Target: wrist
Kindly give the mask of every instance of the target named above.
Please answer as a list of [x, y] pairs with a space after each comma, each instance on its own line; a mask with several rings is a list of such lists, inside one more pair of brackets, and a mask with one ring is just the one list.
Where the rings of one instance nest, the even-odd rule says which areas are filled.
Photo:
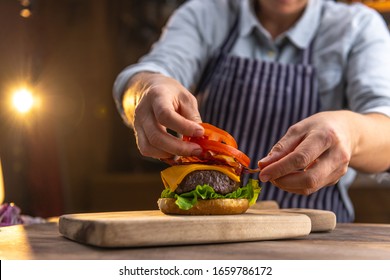
[[350, 166], [362, 172], [373, 173], [382, 172], [389, 169], [390, 163], [388, 156], [390, 149], [388, 140], [390, 136], [388, 128], [390, 123], [390, 119], [386, 116], [379, 113], [370, 113], [364, 114], [354, 113], [356, 116], [349, 125], [351, 130], [355, 133], [352, 135], [354, 142], [350, 162]]
[[361, 148], [362, 134], [361, 136], [362, 129], [358, 129], [363, 125], [364, 121], [364, 116], [359, 113], [357, 113], [352, 111], [344, 110], [346, 111], [342, 111], [344, 115], [344, 120], [345, 120], [343, 129], [348, 132], [348, 140], [350, 147], [350, 151], [351, 161], [357, 156], [361, 153]]
[[145, 92], [150, 88], [151, 84], [151, 78], [156, 75], [162, 75], [154, 72], [139, 72], [132, 76], [129, 80], [125, 91], [122, 98], [122, 104], [125, 117], [128, 124], [133, 127], [134, 117], [136, 107], [139, 103]]

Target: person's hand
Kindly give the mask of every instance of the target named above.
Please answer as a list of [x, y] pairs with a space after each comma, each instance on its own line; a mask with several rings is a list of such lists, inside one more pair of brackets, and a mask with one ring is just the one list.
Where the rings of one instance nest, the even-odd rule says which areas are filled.
[[335, 184], [346, 172], [350, 161], [352, 152], [355, 145], [354, 129], [349, 122], [350, 114], [345, 111], [337, 111], [333, 112], [325, 112], [319, 113], [305, 119], [290, 127], [286, 134], [273, 146], [268, 156], [259, 161], [259, 166], [261, 169], [259, 176], [260, 180], [264, 182], [269, 181], [280, 188], [286, 191], [299, 194], [308, 195], [317, 191], [322, 187]]
[[[155, 158], [170, 158], [176, 155], [197, 155], [201, 153], [201, 147], [194, 143], [185, 142], [178, 138], [167, 132], [167, 128], [179, 134], [191, 136], [202, 136], [204, 132], [203, 127], [199, 124], [201, 121], [196, 98], [178, 82], [173, 79], [160, 74], [152, 73], [142, 73], [136, 75], [133, 81], [130, 82], [134, 85], [129, 89], [138, 92], [132, 95], [137, 95], [141, 94], [140, 100], [136, 102], [135, 110], [131, 112], [126, 112], [127, 115], [133, 113], [132, 119], [137, 145], [142, 155]], [[126, 106], [124, 101], [125, 112]]]

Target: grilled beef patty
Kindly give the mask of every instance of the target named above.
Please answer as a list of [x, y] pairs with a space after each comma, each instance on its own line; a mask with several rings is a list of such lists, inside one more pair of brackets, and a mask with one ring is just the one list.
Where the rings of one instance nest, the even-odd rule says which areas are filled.
[[179, 185], [175, 192], [179, 194], [191, 191], [195, 189], [197, 185], [202, 185], [207, 184], [214, 188], [215, 192], [222, 194], [226, 194], [234, 191], [238, 189], [241, 185], [239, 182], [235, 182], [226, 175], [221, 172], [212, 170], [198, 170], [188, 174]]

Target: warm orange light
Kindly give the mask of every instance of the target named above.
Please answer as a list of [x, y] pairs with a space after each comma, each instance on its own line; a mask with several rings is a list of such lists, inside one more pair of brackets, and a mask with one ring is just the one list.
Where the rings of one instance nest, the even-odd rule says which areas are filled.
[[33, 108], [35, 101], [34, 103], [34, 98], [32, 92], [26, 88], [21, 88], [23, 89], [16, 90], [13, 95], [12, 100], [13, 105], [15, 109], [19, 112], [23, 114], [28, 113]]
[[20, 12], [20, 16], [24, 18], [28, 18], [31, 17], [32, 14], [30, 10], [26, 8], [27, 9], [22, 9]]

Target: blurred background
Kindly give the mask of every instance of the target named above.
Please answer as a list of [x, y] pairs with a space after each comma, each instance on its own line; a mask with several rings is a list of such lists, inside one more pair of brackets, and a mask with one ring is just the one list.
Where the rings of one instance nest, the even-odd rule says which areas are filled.
[[[24, 214], [46, 218], [66, 213], [127, 210], [157, 209], [156, 202], [163, 188], [159, 173], [166, 166], [160, 162], [144, 158], [138, 153], [132, 131], [125, 126], [116, 110], [112, 96], [112, 86], [117, 75], [124, 67], [137, 61], [158, 38], [168, 17], [185, 0], [0, 0], [0, 155], [4, 184], [4, 202], [13, 202], [21, 208]], [[367, 176], [359, 176], [350, 191], [356, 208], [357, 222], [369, 222], [390, 223], [390, 183], [379, 183]], [[390, 24], [389, 9], [374, 3]], [[33, 95], [33, 100], [28, 99], [29, 93]], [[27, 110], [30, 101], [31, 110]]]

